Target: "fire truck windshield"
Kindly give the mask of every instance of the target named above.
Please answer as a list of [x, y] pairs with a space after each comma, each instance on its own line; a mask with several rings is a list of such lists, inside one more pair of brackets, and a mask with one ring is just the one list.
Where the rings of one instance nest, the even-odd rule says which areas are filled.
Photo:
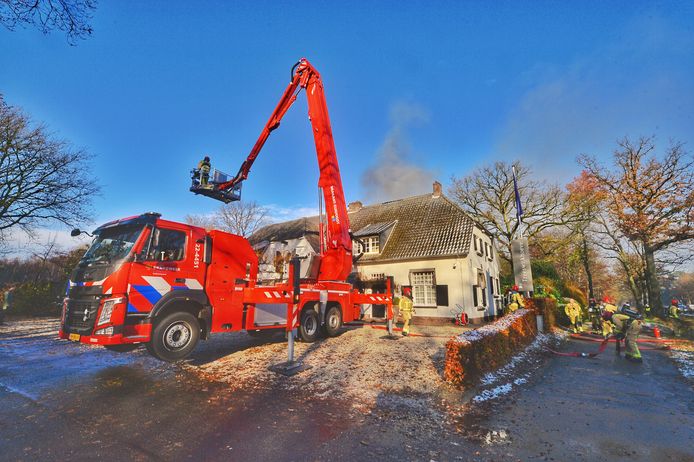
[[122, 259], [128, 255], [143, 230], [143, 225], [127, 225], [107, 228], [100, 230], [88, 250], [80, 261], [80, 266], [96, 264], [110, 264]]

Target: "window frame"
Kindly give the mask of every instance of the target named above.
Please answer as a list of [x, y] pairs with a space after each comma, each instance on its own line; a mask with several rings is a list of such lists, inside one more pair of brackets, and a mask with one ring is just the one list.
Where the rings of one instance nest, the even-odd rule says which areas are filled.
[[[146, 248], [147, 255], [145, 257], [145, 261], [161, 263], [185, 261], [187, 256], [187, 250], [189, 238], [189, 234], [187, 231], [173, 228], [158, 227], [154, 227], [149, 237], [149, 242]], [[156, 257], [156, 253], [154, 254], [154, 258], [150, 258], [149, 254], [155, 251], [153, 239], [154, 240], [155, 233], [158, 233], [157, 238], [157, 243], [156, 247], [159, 247], [159, 243], [161, 240], [161, 232], [173, 232], [183, 234], [183, 243], [182, 248], [183, 252], [180, 258], [169, 260], [161, 260]]]
[[[356, 240], [353, 241], [353, 247], [358, 247], [359, 253], [363, 253], [365, 255], [376, 255], [380, 254], [380, 235], [368, 235], [370, 236], [359, 237], [360, 241], [364, 243], [363, 244]], [[377, 251], [371, 250], [376, 246]], [[368, 246], [368, 250], [364, 248]], [[376, 245], [374, 247], [374, 241]]]
[[[423, 268], [421, 269], [411, 269], [409, 272], [409, 281], [412, 288], [413, 302], [415, 307], [428, 308], [438, 308], [438, 303], [436, 291], [437, 290], [436, 279], [436, 273], [435, 268]], [[415, 284], [415, 274], [426, 273], [431, 274], [431, 284]], [[417, 291], [417, 287], [429, 288], [429, 295], [433, 297], [433, 301], [428, 299], [425, 292], [424, 300], [423, 303], [416, 299], [415, 295]]]

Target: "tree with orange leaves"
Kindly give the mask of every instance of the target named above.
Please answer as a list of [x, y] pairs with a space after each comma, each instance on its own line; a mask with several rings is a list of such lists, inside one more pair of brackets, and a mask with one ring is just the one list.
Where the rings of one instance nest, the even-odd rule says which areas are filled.
[[645, 265], [645, 276], [649, 302], [654, 309], [662, 308], [661, 293], [656, 271], [656, 253], [664, 251], [673, 245], [694, 239], [694, 158], [684, 150], [682, 143], [672, 142], [661, 157], [657, 155], [654, 137], [642, 137], [636, 143], [627, 138], [618, 142], [618, 146], [613, 155], [613, 169], [600, 165], [594, 157], [585, 155], [579, 156], [579, 162], [599, 185], [599, 189], [606, 195], [606, 203], [613, 223], [625, 237], [639, 246]]
[[606, 199], [606, 195], [602, 190], [597, 179], [586, 171], [582, 171], [580, 175], [567, 185], [568, 194], [566, 208], [566, 213], [574, 218], [567, 221], [567, 225], [578, 241], [578, 252], [586, 276], [588, 288], [588, 297], [591, 299], [595, 298], [593, 280], [593, 274], [591, 264], [592, 246], [589, 229], [599, 214], [600, 210]]

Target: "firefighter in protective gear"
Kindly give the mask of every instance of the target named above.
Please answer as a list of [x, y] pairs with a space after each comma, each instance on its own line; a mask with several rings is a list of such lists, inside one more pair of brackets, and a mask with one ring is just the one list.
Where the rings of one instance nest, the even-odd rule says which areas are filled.
[[588, 311], [591, 322], [592, 332], [598, 335], [602, 333], [602, 320], [599, 306], [594, 298], [591, 298], [589, 301]]
[[675, 319], [679, 319], [679, 311], [678, 302], [676, 299], [672, 299], [674, 300], [671, 300], [671, 304], [668, 311], [669, 317]]
[[208, 185], [210, 171], [211, 169], [211, 164], [209, 156], [205, 156], [198, 164], [198, 169], [200, 173], [200, 185], [204, 186]]
[[404, 325], [403, 323], [402, 335], [406, 337], [409, 333], [410, 321], [414, 312], [412, 297], [412, 292], [410, 287], [405, 287], [402, 292], [402, 296], [399, 301], [399, 312], [403, 319]]
[[613, 332], [613, 328], [614, 326], [611, 320], [613, 314], [617, 312], [617, 307], [614, 305], [609, 303], [609, 300], [606, 296], [603, 300], [604, 303], [602, 311], [602, 334], [604, 338], [608, 338]]
[[642, 326], [642, 321], [640, 315], [627, 309], [625, 312], [616, 313], [612, 315], [612, 322], [614, 323], [616, 331], [616, 351], [618, 355], [621, 351], [621, 339], [624, 339], [626, 348], [625, 355], [626, 359], [635, 362], [642, 362], [642, 358], [638, 347], [637, 342]]
[[514, 285], [511, 292], [508, 307], [507, 305], [507, 310], [510, 314], [514, 312], [520, 307], [525, 309], [525, 302], [523, 297], [518, 291], [519, 289], [517, 285]]
[[571, 323], [571, 328], [574, 333], [579, 333], [583, 331], [582, 323], [581, 318], [581, 307], [574, 299], [568, 298], [564, 300], [568, 303], [565, 306], [565, 312]]

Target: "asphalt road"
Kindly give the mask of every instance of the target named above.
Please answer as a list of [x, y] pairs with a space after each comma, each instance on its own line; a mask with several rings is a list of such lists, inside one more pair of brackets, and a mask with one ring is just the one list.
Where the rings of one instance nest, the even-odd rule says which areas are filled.
[[[611, 349], [594, 359], [565, 358], [546, 354], [534, 355], [475, 391], [464, 394], [444, 388], [434, 398], [435, 406], [423, 406], [432, 398], [419, 396], [416, 389], [396, 396], [384, 394], [372, 410], [356, 414], [339, 392], [317, 399], [299, 389], [264, 387], [230, 391], [227, 384], [202, 379], [187, 368], [161, 363], [140, 352], [120, 354], [56, 340], [54, 322], [38, 328], [36, 324], [0, 331], [0, 460], [187, 460], [449, 460], [605, 460], [694, 461], [694, 393], [664, 352], [644, 352], [645, 364], [635, 365], [615, 356]], [[594, 351], [598, 345], [571, 341], [562, 349]]]

